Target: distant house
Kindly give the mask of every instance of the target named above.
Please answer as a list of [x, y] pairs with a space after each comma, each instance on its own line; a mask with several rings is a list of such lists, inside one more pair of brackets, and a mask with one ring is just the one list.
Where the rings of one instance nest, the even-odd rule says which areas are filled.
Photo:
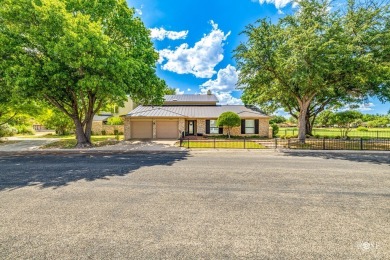
[[133, 139], [177, 139], [182, 136], [205, 135], [218, 135], [227, 134], [227, 130], [216, 125], [217, 119], [223, 112], [230, 111], [237, 113], [241, 119], [241, 126], [232, 129], [232, 135], [243, 136], [253, 136], [270, 137], [269, 124], [270, 117], [266, 115], [255, 107], [239, 105], [218, 105], [218, 100], [215, 95], [209, 93], [206, 95], [193, 94], [181, 95], [165, 95], [165, 101], [162, 106], [140, 106], [128, 113], [125, 117], [124, 133], [126, 140]]
[[121, 116], [125, 115], [131, 111], [136, 107], [136, 104], [132, 101], [130, 97], [128, 97], [128, 100], [124, 103], [123, 107], [113, 106], [111, 110], [112, 111], [106, 111], [108, 112], [103, 111], [94, 116], [92, 126], [92, 130], [93, 134], [98, 134], [96, 135], [105, 134], [111, 135], [115, 133], [117, 130], [119, 134], [124, 132], [124, 126], [122, 125], [115, 125], [117, 126], [107, 125], [107, 123], [109, 118], [117, 116]]

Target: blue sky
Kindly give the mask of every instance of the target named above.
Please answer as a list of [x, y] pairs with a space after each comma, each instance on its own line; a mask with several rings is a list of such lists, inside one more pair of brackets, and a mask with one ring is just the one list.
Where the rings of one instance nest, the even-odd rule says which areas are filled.
[[[240, 34], [248, 24], [253, 23], [257, 20], [266, 17], [275, 22], [285, 14], [294, 11], [290, 0], [233, 0], [229, 1], [215, 0], [179, 1], [175, 0], [127, 0], [130, 6], [135, 8], [146, 26], [151, 29], [153, 42], [160, 55], [160, 59], [157, 65], [157, 74], [166, 81], [169, 87], [177, 89], [177, 93], [205, 93], [209, 88], [217, 96], [222, 104], [241, 104], [240, 98], [241, 92], [235, 89], [237, 78], [236, 64], [233, 58], [233, 51], [239, 43], [246, 40]], [[383, 104], [373, 98], [368, 104], [362, 104], [361, 110], [365, 113], [387, 113], [390, 107], [389, 103]]]

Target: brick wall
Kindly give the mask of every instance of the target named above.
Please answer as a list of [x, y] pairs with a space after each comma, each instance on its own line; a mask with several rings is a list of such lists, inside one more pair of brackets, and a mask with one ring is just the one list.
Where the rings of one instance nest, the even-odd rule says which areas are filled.
[[124, 139], [127, 140], [131, 139], [131, 123], [130, 118], [126, 117], [124, 120]]
[[197, 119], [197, 133], [207, 134], [206, 133], [206, 120], [202, 119]]
[[124, 133], [124, 125], [104, 125], [102, 121], [94, 121], [92, 124], [92, 131], [94, 135], [102, 135], [102, 131], [106, 131], [106, 135], [113, 135], [115, 134], [115, 130], [118, 130], [119, 133]]
[[[269, 119], [267, 118], [260, 118], [259, 121], [259, 136], [262, 137], [272, 138], [272, 131], [270, 137], [269, 128]], [[253, 136], [256, 134], [241, 134], [241, 126], [237, 127], [233, 127], [231, 130], [231, 135], [234, 136]], [[227, 136], [227, 132], [228, 128], [226, 127], [224, 127], [223, 134]]]

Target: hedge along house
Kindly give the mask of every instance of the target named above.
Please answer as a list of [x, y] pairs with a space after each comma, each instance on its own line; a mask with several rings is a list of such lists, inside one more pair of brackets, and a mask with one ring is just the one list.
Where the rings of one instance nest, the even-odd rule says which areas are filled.
[[128, 113], [125, 117], [124, 129], [125, 139], [177, 139], [185, 136], [218, 135], [227, 134], [227, 128], [217, 127], [216, 123], [219, 116], [224, 112], [231, 111], [237, 113], [241, 119], [241, 126], [232, 128], [231, 135], [242, 136], [249, 136], [272, 137], [272, 131], [269, 130], [269, 117], [253, 106], [233, 105], [218, 105], [218, 100], [215, 95], [210, 93], [206, 95], [193, 94], [181, 95], [165, 95], [165, 101], [162, 106], [140, 106]]

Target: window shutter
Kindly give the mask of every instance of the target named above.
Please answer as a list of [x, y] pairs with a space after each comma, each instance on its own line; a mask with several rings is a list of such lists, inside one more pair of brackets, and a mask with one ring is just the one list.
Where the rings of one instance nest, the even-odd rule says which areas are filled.
[[255, 134], [259, 134], [259, 119], [255, 119]]
[[210, 134], [210, 120], [206, 120], [206, 134]]
[[223, 134], [223, 127], [220, 127], [219, 130], [219, 134]]
[[245, 121], [243, 118], [241, 121], [241, 134], [245, 134]]

